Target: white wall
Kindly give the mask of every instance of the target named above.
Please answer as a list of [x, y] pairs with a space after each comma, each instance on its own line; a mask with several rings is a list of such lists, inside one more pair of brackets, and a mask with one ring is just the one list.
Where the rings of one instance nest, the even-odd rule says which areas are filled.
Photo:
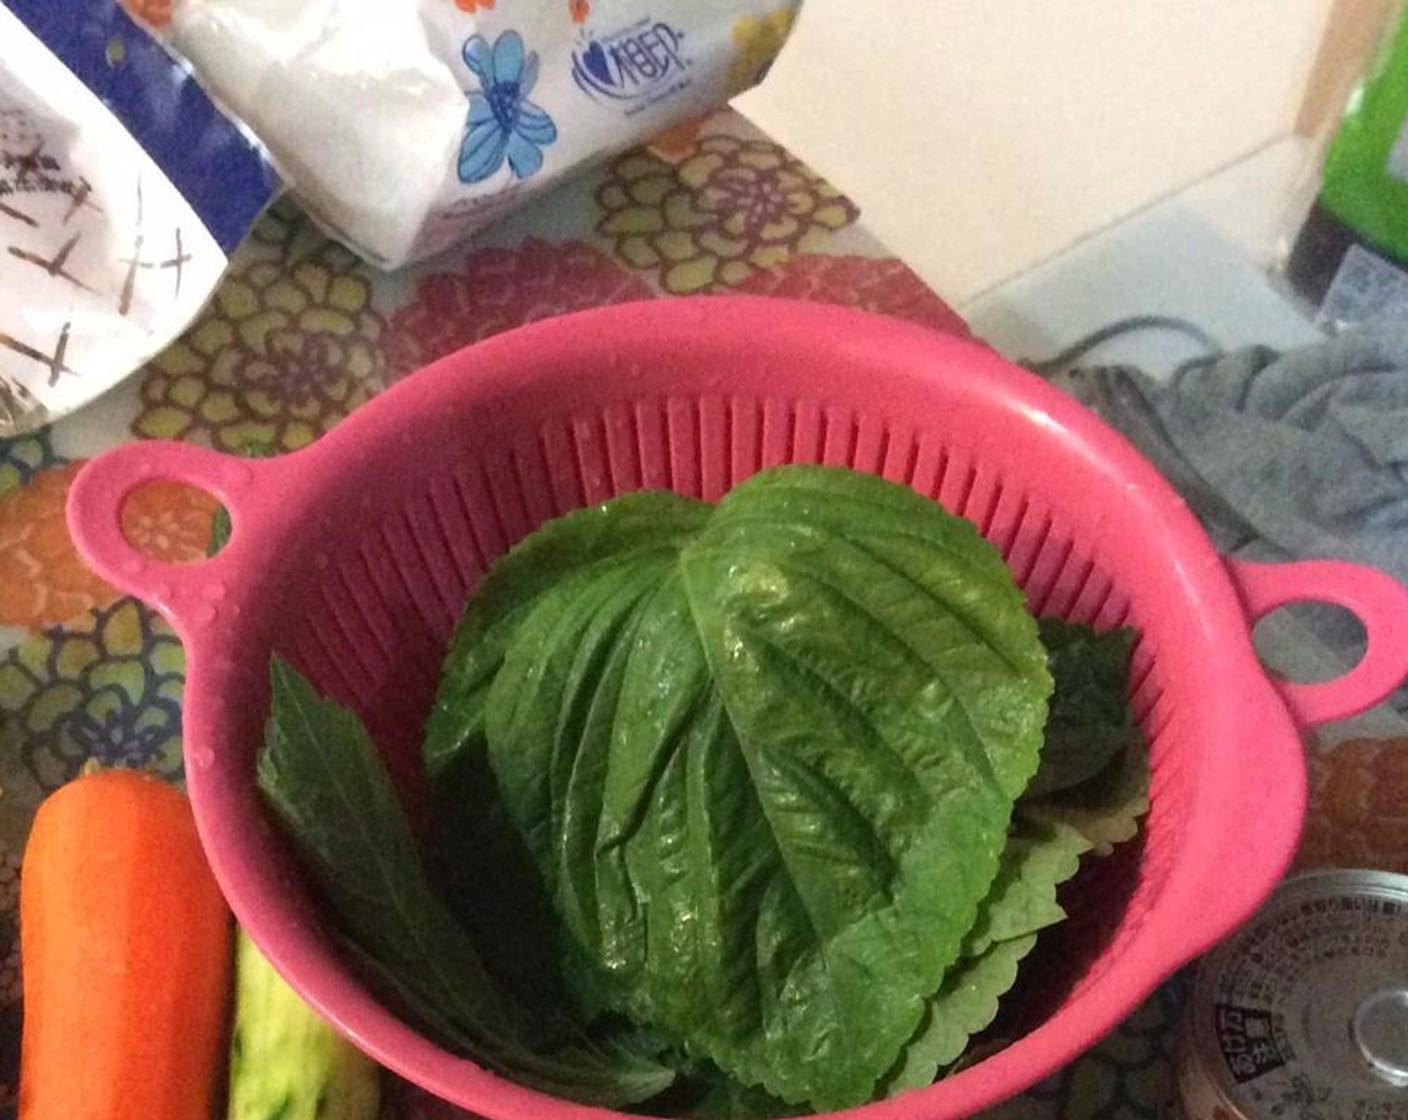
[[856, 199], [870, 227], [952, 302], [960, 303], [1104, 225], [1271, 143], [1292, 129], [1331, 0], [807, 0], [792, 39], [764, 85], [741, 98], [739, 108]]

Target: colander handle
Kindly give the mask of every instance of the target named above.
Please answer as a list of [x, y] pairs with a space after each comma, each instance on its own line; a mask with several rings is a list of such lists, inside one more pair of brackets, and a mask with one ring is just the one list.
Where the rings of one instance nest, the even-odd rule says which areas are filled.
[[1337, 561], [1317, 560], [1277, 564], [1264, 564], [1235, 561], [1230, 566], [1249, 618], [1253, 621], [1279, 607], [1302, 602], [1328, 603], [1347, 609], [1358, 618], [1368, 639], [1364, 655], [1352, 669], [1333, 679], [1313, 684], [1280, 680], [1276, 684], [1290, 712], [1303, 727], [1351, 717], [1382, 701], [1403, 683], [1408, 672], [1408, 588], [1381, 571], [1368, 566]]
[[199, 599], [217, 577], [220, 557], [203, 564], [170, 564], [143, 554], [129, 542], [122, 528], [121, 514], [124, 502], [131, 493], [148, 482], [167, 481], [187, 483], [213, 495], [226, 508], [237, 531], [251, 517], [259, 504], [253, 498], [261, 489], [267, 492], [271, 474], [283, 469], [279, 460], [254, 460], [215, 452], [197, 445], [175, 441], [144, 441], [120, 446], [87, 462], [74, 481], [67, 503], [67, 520], [74, 542], [91, 567], [108, 582], [151, 603], [172, 619], [184, 614], [190, 599]]

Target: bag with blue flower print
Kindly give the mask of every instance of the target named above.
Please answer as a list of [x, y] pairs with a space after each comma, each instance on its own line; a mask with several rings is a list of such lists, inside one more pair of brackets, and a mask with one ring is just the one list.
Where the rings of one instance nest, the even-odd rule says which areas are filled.
[[312, 216], [361, 255], [383, 268], [394, 268], [445, 250], [588, 163], [615, 153], [716, 106], [757, 82], [787, 37], [799, 0], [326, 0], [175, 0], [162, 35], [190, 63], [204, 84], [268, 145]]

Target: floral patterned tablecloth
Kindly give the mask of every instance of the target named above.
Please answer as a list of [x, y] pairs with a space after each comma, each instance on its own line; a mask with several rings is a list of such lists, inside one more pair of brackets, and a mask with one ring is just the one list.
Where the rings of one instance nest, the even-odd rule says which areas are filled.
[[[377, 274], [316, 231], [291, 202], [276, 205], [241, 249], [215, 299], [184, 336], [127, 382], [87, 409], [31, 436], [0, 442], [0, 1118], [13, 1114], [21, 1012], [16, 911], [21, 848], [38, 801], [89, 763], [145, 768], [180, 781], [183, 661], [180, 643], [159, 615], [98, 579], [80, 560], [64, 525], [65, 496], [82, 461], [124, 441], [160, 437], [195, 441], [228, 451], [291, 450], [309, 443], [387, 385], [452, 350], [533, 320], [608, 303], [700, 293], [751, 292], [843, 303], [962, 332], [963, 322], [909, 270], [866, 234], [853, 203], [737, 114], [726, 111], [678, 129], [574, 181], [461, 250], [396, 275]], [[1375, 743], [1350, 743], [1312, 759], [1315, 801], [1303, 862], [1408, 868], [1408, 752]], [[1167, 1087], [1167, 1055], [1184, 985], [1177, 980], [1156, 994], [1117, 1034], [1070, 1068], [999, 1110], [1005, 1117], [1142, 1118], [1156, 1116]], [[129, 537], [154, 555], [181, 562], [203, 556], [215, 511], [211, 497], [179, 485], [157, 483], [140, 490], [122, 511]]]

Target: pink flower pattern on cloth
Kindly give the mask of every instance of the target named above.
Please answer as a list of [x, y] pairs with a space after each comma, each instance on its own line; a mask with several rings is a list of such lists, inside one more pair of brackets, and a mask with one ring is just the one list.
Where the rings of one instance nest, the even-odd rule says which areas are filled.
[[549, 317], [605, 305], [653, 297], [656, 293], [643, 281], [620, 268], [592, 246], [581, 241], [551, 242], [531, 237], [513, 249], [487, 248], [470, 252], [453, 271], [434, 271], [416, 280], [411, 298], [392, 314], [388, 334], [388, 362], [393, 376], [402, 376], [459, 349], [506, 330]]

